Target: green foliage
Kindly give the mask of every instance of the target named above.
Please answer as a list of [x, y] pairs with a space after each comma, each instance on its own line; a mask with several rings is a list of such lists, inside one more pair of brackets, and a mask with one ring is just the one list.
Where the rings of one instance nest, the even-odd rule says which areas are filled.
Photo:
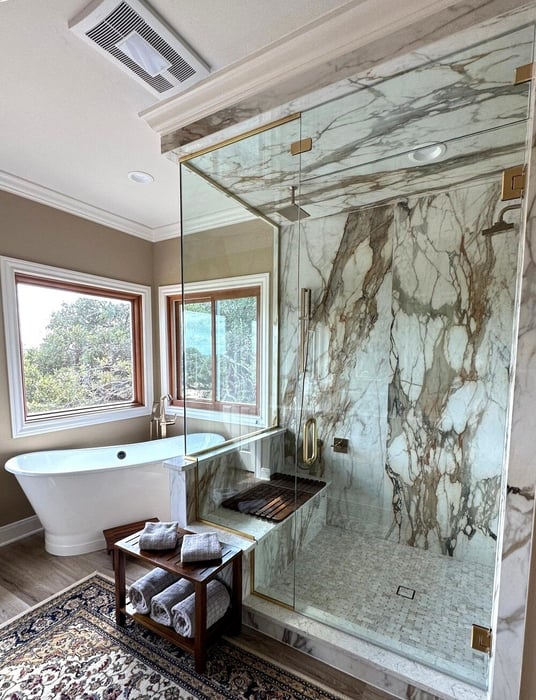
[[104, 300], [98, 298], [82, 297], [71, 303], [63, 303], [60, 309], [52, 314], [43, 340], [39, 347], [25, 350], [23, 359], [27, 409], [29, 414], [109, 404], [132, 399], [133, 376], [132, 367], [132, 347], [129, 302]]
[[[216, 341], [216, 399], [221, 402], [255, 404], [256, 400], [257, 365], [256, 327], [257, 321], [257, 307], [256, 298], [250, 296], [216, 300]], [[187, 303], [187, 310], [185, 336], [185, 352], [187, 391], [187, 398], [211, 399], [213, 387], [211, 341], [210, 302]]]

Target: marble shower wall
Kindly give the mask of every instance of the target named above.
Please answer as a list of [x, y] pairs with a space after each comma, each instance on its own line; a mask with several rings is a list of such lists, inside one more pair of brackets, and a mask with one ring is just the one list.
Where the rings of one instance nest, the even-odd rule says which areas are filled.
[[492, 221], [499, 195], [497, 187], [469, 187], [430, 197], [410, 198], [396, 209], [396, 235], [393, 272], [393, 315], [391, 331], [391, 381], [389, 389], [389, 421], [386, 471], [392, 492], [392, 524], [387, 535], [403, 543], [493, 565], [498, 528], [499, 499], [503, 476], [512, 341], [515, 286], [519, 235], [517, 230], [489, 238], [480, 233]]
[[[302, 388], [304, 395], [302, 420], [315, 416], [323, 446], [322, 457], [314, 472], [329, 482], [328, 523], [444, 554], [493, 564], [504, 453], [518, 236], [516, 231], [490, 238], [479, 233], [494, 220], [499, 196], [497, 184], [487, 184], [416, 197], [342, 215], [302, 221], [299, 239], [296, 225], [283, 228], [281, 238], [282, 264], [281, 316], [282, 378], [281, 424], [289, 428], [287, 468], [291, 468]], [[308, 340], [308, 370], [304, 376], [295, 374], [297, 357], [287, 349], [297, 347], [297, 271], [290, 262], [289, 250], [300, 251], [300, 285], [312, 289], [313, 313]], [[334, 437], [349, 438], [349, 454], [336, 454], [332, 448]]]

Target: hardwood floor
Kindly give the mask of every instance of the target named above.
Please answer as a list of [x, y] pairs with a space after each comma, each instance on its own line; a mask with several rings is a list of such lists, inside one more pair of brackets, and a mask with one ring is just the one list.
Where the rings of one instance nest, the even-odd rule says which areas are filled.
[[[48, 554], [44, 548], [43, 535], [37, 534], [0, 548], [0, 624], [23, 612], [72, 584], [96, 571], [113, 578], [111, 559], [104, 550], [84, 555], [68, 557], [58, 557]], [[393, 700], [393, 696], [383, 693], [296, 650], [276, 641], [249, 628], [244, 628], [237, 641], [245, 648], [312, 680], [350, 700]], [[127, 561], [126, 578], [130, 583], [144, 573], [145, 569], [134, 561]]]

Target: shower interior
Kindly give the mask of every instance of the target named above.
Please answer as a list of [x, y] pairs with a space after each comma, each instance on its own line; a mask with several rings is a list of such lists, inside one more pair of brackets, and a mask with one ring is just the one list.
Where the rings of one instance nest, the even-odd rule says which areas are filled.
[[[530, 83], [514, 84], [515, 68], [533, 61], [534, 27], [516, 24], [508, 32], [433, 59], [402, 73], [355, 86], [282, 123], [187, 160], [182, 166], [183, 212], [200, 179], [242, 204], [247, 213], [275, 226], [272, 313], [279, 351], [271, 364], [278, 383], [271, 396], [279, 418], [261, 427], [283, 429], [277, 465], [261, 460], [254, 468], [238, 450], [238, 463], [229, 459], [222, 482], [209, 499], [200, 498], [199, 514], [203, 519], [246, 533], [256, 539], [254, 591], [328, 625], [385, 647], [482, 688], [487, 687], [489, 656], [470, 647], [471, 626], [492, 627], [493, 595], [508, 429], [508, 410], [522, 210], [508, 213], [508, 229], [488, 234], [502, 214], [500, 178], [503, 170], [526, 162]], [[259, 522], [254, 516], [227, 511], [221, 503], [267, 478], [274, 471], [324, 482], [317, 494], [291, 516], [278, 523]], [[314, 416], [321, 450], [311, 464], [303, 457], [303, 426]], [[294, 157], [290, 145], [311, 136], [313, 149]], [[299, 296], [302, 289], [311, 289], [311, 306], [305, 324]], [[200, 484], [210, 479], [211, 462], [199, 460]], [[216, 253], [223, 268], [231, 267], [223, 245]], [[183, 262], [196, 234], [183, 236]], [[186, 409], [188, 426], [202, 418]], [[291, 207], [296, 220], [283, 216]]]

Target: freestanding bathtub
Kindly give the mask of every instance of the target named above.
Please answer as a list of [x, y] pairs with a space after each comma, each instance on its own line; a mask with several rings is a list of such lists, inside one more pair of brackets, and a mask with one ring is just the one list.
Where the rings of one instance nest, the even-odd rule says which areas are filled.
[[[4, 468], [14, 474], [44, 528], [46, 550], [51, 554], [65, 556], [88, 553], [104, 547], [103, 529], [153, 517], [168, 522], [170, 514], [169, 471], [162, 466], [165, 460], [184, 454], [184, 435], [145, 442], [96, 448], [42, 451], [23, 454], [9, 459]], [[193, 433], [187, 435], [186, 454], [193, 454], [224, 442], [224, 437], [214, 433]]]

